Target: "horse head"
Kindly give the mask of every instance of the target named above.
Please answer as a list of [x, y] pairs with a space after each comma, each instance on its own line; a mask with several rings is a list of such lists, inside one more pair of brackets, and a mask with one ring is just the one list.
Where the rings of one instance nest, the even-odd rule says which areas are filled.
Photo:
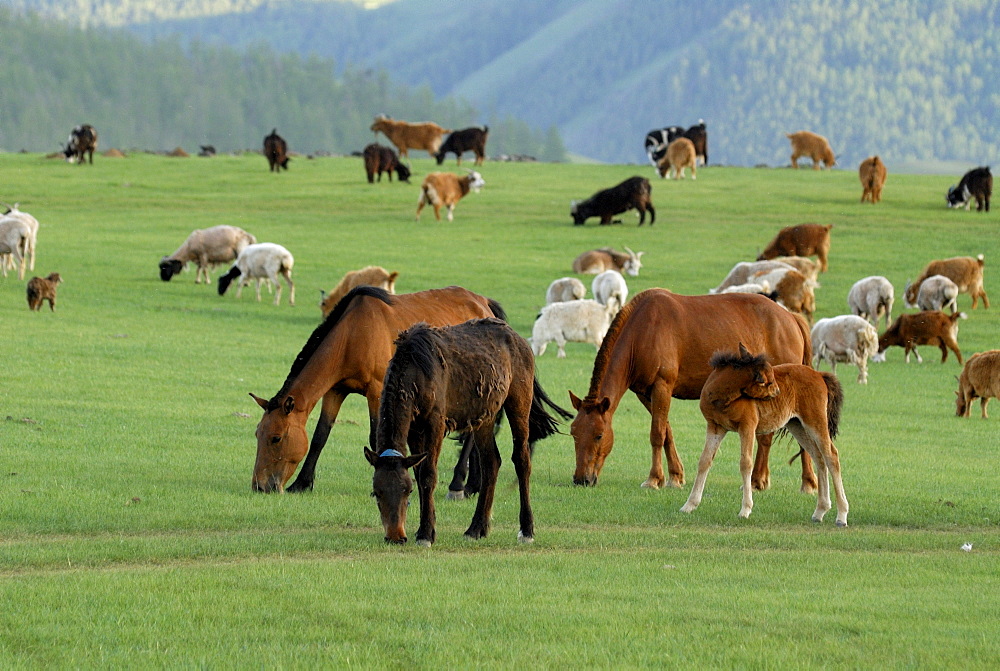
[[265, 412], [256, 429], [257, 447], [257, 454], [252, 481], [252, 490], [263, 492], [282, 492], [287, 482], [293, 475], [299, 463], [305, 456], [309, 447], [306, 429], [306, 420], [309, 413], [304, 409], [298, 409], [292, 396], [285, 396], [284, 401], [272, 403], [251, 393], [250, 395]]
[[374, 468], [372, 498], [375, 498], [385, 532], [386, 543], [405, 544], [407, 540], [405, 529], [406, 514], [410, 495], [414, 487], [414, 482], [408, 471], [426, 458], [427, 452], [406, 457], [395, 449], [387, 449], [378, 454], [365, 446], [365, 457]]
[[612, 416], [609, 412], [611, 402], [607, 396], [599, 400], [581, 399], [569, 391], [570, 400], [577, 414], [571, 425], [570, 432], [574, 440], [576, 455], [576, 468], [573, 478], [574, 485], [595, 486], [604, 463], [613, 446], [614, 434], [611, 424]]
[[747, 374], [741, 389], [744, 396], [760, 400], [773, 398], [779, 394], [780, 390], [775, 380], [773, 369], [767, 360], [766, 355], [751, 355], [741, 342], [739, 346], [740, 363]]
[[740, 398], [750, 398], [760, 400], [772, 399], [781, 392], [775, 381], [773, 369], [764, 354], [752, 355], [740, 342], [738, 354], [730, 352], [717, 352], [709, 362], [713, 370], [703, 387], [702, 398], [708, 400], [718, 408], [724, 408]]

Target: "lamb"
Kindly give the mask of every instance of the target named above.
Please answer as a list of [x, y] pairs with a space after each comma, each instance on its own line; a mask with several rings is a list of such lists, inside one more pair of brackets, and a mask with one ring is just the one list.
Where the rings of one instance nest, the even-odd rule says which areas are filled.
[[258, 243], [246, 246], [240, 253], [230, 271], [218, 279], [218, 292], [220, 296], [225, 294], [231, 282], [238, 277], [240, 278], [236, 298], [240, 298], [242, 289], [252, 279], [256, 279], [256, 296], [258, 303], [261, 299], [260, 294], [261, 280], [269, 280], [277, 287], [274, 304], [279, 306], [282, 289], [278, 279], [279, 274], [284, 277], [289, 287], [289, 305], [294, 307], [295, 289], [291, 276], [294, 260], [290, 252], [282, 246], [274, 243]]
[[956, 393], [956, 415], [962, 417], [969, 417], [971, 412], [971, 402], [977, 397], [981, 399], [981, 415], [983, 419], [988, 419], [987, 406], [990, 398], [1000, 398], [1000, 350], [995, 349], [975, 354], [967, 361], [959, 378], [959, 387]]
[[628, 295], [628, 289], [624, 277], [617, 270], [607, 270], [595, 277], [592, 283], [592, 293], [596, 301], [612, 309], [616, 315], [626, 303]]
[[50, 306], [50, 310], [54, 312], [56, 300], [56, 287], [63, 281], [59, 273], [51, 273], [46, 278], [34, 277], [27, 283], [26, 290], [26, 295], [29, 309], [33, 311], [39, 311], [44, 301], [48, 300]]
[[571, 277], [563, 277], [552, 282], [549, 286], [546, 293], [546, 305], [559, 302], [565, 302], [579, 300], [584, 298], [586, 291], [586, 287], [579, 279]]
[[945, 363], [949, 349], [954, 352], [960, 365], [962, 361], [962, 356], [957, 344], [958, 320], [966, 318], [965, 313], [955, 313], [950, 316], [940, 311], [925, 311], [914, 314], [901, 314], [880, 337], [878, 353], [872, 357], [874, 361], [885, 361], [885, 352], [889, 346], [904, 346], [906, 363], [909, 363], [909, 356], [911, 351], [915, 352], [918, 362], [922, 363], [922, 358], [916, 349], [917, 345], [937, 345], [942, 353], [941, 364]]
[[759, 283], [756, 277], [779, 269], [786, 270], [794, 270], [792, 265], [776, 260], [771, 261], [740, 262], [735, 265], [720, 285], [713, 289], [709, 289], [709, 294], [722, 293], [729, 287], [750, 282]]
[[596, 250], [592, 250], [582, 253], [573, 261], [572, 268], [574, 272], [581, 274], [598, 274], [607, 270], [616, 270], [624, 275], [637, 276], [642, 265], [641, 258], [644, 252], [635, 253], [627, 247], [625, 254], [608, 247], [604, 247]]
[[917, 296], [916, 303], [920, 310], [943, 310], [949, 306], [952, 313], [957, 312], [957, 297], [960, 289], [952, 280], [942, 275], [934, 275], [924, 280], [920, 285]]
[[358, 286], [372, 286], [381, 288], [394, 295], [394, 284], [399, 275], [397, 271], [389, 272], [379, 266], [368, 266], [361, 269], [347, 272], [335, 287], [327, 294], [323, 294], [320, 306], [324, 320], [344, 296], [352, 289]]
[[234, 261], [246, 247], [257, 242], [255, 236], [235, 226], [220, 225], [205, 229], [194, 230], [175, 252], [162, 258], [159, 264], [161, 281], [168, 281], [185, 268], [188, 262], [193, 262], [197, 265], [196, 284], [200, 283], [203, 276], [207, 286], [211, 282], [209, 272], [215, 265]]
[[904, 291], [904, 295], [907, 307], [916, 307], [916, 301], [920, 285], [926, 279], [934, 275], [942, 275], [952, 280], [958, 287], [961, 293], [969, 293], [972, 299], [972, 308], [975, 309], [979, 298], [983, 300], [984, 308], [989, 308], [989, 301], [983, 286], [983, 278], [984, 258], [983, 254], [979, 254], [975, 259], [971, 257], [956, 257], [940, 260], [931, 261], [923, 270], [916, 280], [907, 283]]
[[30, 226], [20, 218], [10, 217], [0, 218], [0, 269], [7, 278], [8, 262], [4, 255], [11, 255], [13, 264], [18, 270], [18, 280], [24, 280], [26, 260], [31, 247], [32, 231]]
[[886, 329], [892, 320], [891, 316], [894, 299], [894, 289], [890, 281], [882, 276], [869, 276], [856, 282], [850, 290], [847, 299], [848, 306], [852, 314], [866, 319], [876, 327], [880, 318], [884, 316]]
[[35, 267], [35, 249], [39, 224], [36, 218], [30, 214], [19, 210], [19, 203], [16, 203], [12, 206], [2, 203], [8, 210], [0, 219], [14, 218], [18, 219], [27, 225], [30, 231], [30, 235], [26, 252], [26, 257], [28, 261], [28, 270], [34, 271]]
[[877, 329], [865, 319], [856, 315], [843, 315], [818, 320], [811, 330], [811, 338], [814, 355], [814, 367], [818, 369], [819, 362], [826, 359], [831, 365], [835, 374], [838, 361], [858, 366], [859, 371], [857, 382], [861, 384], [867, 384], [868, 376], [867, 361], [878, 352], [879, 343]]
[[543, 356], [548, 342], [555, 341], [558, 347], [557, 358], [565, 358], [565, 342], [581, 342], [590, 343], [599, 349], [615, 313], [612, 306], [605, 306], [594, 300], [587, 299], [567, 302], [559, 302], [543, 307], [534, 324], [531, 341], [533, 351], [536, 357]]

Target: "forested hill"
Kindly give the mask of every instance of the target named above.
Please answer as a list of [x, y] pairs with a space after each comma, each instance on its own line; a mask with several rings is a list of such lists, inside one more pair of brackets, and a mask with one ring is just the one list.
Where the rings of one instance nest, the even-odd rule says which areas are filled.
[[434, 95], [428, 87], [415, 87], [390, 79], [384, 71], [350, 67], [337, 71], [330, 59], [277, 52], [265, 46], [241, 51], [225, 46], [191, 44], [185, 48], [176, 40], [158, 40], [151, 44], [126, 32], [109, 29], [85, 29], [31, 15], [23, 16], [0, 6], [0, 119], [0, 150], [56, 151], [75, 125], [91, 122], [100, 132], [100, 148], [170, 150], [179, 146], [192, 153], [201, 144], [213, 144], [219, 152], [260, 147], [263, 136], [277, 126], [293, 151], [346, 153], [359, 150], [376, 138], [369, 129], [375, 114], [386, 112], [397, 118], [432, 119], [452, 129], [486, 121], [490, 126], [489, 153], [529, 154], [545, 160], [561, 160], [565, 150], [555, 129], [540, 130], [500, 113], [485, 115], [467, 103]]
[[[650, 128], [707, 121], [712, 163], [787, 165], [789, 152], [784, 133], [807, 128], [828, 136], [844, 167], [853, 167], [868, 154], [879, 153], [890, 163], [928, 161], [991, 162], [1000, 150], [1000, 124], [995, 123], [1000, 81], [1000, 6], [993, 0], [715, 0], [703, 4], [674, 0], [398, 0], [369, 11], [352, 2], [296, 2], [243, 0], [256, 6], [217, 16], [129, 24], [129, 29], [151, 38], [177, 33], [187, 39], [241, 46], [268, 41], [274, 50], [320, 54], [347, 68], [385, 68], [396, 82], [429, 86], [438, 96], [455, 95], [482, 110], [513, 115], [544, 129], [556, 123], [569, 150], [606, 161], [643, 161], [642, 138]], [[73, 0], [0, 0], [54, 6]], [[94, 1], [95, 7], [132, 2]], [[242, 0], [204, 0], [238, 4]]]

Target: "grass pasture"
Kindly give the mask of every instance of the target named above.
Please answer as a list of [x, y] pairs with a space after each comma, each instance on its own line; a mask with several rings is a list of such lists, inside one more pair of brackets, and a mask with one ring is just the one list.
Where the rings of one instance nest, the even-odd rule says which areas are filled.
[[[798, 491], [798, 467], [786, 467], [792, 444], [773, 449], [771, 490], [757, 495], [752, 518], [741, 521], [736, 436], [723, 442], [698, 511], [682, 514], [704, 439], [704, 424], [695, 402], [675, 402], [670, 418], [689, 482], [683, 490], [640, 490], [649, 468], [649, 415], [630, 394], [615, 415], [616, 446], [595, 489], [572, 487], [573, 441], [563, 434], [538, 445], [532, 479], [537, 541], [526, 547], [516, 542], [517, 497], [506, 429], [499, 440], [504, 457], [491, 536], [475, 544], [462, 539], [475, 501], [445, 502], [446, 481], [438, 487], [438, 541], [432, 549], [385, 546], [362, 449], [367, 440], [367, 410], [360, 396], [350, 397], [320, 461], [314, 493], [266, 496], [249, 492], [259, 411], [247, 392], [268, 397], [278, 390], [294, 358], [319, 320], [319, 288], [330, 289], [345, 271], [374, 263], [400, 272], [400, 293], [456, 283], [501, 301], [518, 331], [527, 337], [549, 281], [567, 274], [577, 253], [607, 244], [646, 252], [640, 277], [628, 278], [631, 295], [655, 286], [699, 294], [718, 283], [736, 261], [752, 259], [781, 226], [808, 221], [834, 223], [830, 267], [817, 291], [818, 318], [845, 313], [847, 290], [860, 277], [882, 273], [896, 286], [898, 315], [904, 285], [929, 259], [985, 253], [987, 291], [999, 302], [997, 217], [945, 209], [944, 192], [958, 177], [890, 174], [881, 205], [862, 205], [855, 172], [704, 167], [695, 182], [652, 182], [657, 224], [638, 228], [631, 213], [619, 227], [571, 226], [568, 203], [637, 173], [651, 176], [649, 166], [485, 164], [486, 188], [459, 203], [454, 222], [436, 222], [430, 209], [414, 223], [418, 181], [435, 166], [428, 159], [414, 159], [414, 184], [367, 184], [358, 158], [294, 159], [289, 173], [269, 174], [261, 156], [174, 159], [142, 154], [81, 167], [22, 154], [0, 156], [0, 200], [19, 203], [41, 221], [35, 274], [62, 273], [57, 312], [29, 313], [17, 275], [0, 278], [0, 338], [6, 351], [0, 386], [0, 654], [4, 667], [462, 667], [998, 667], [999, 663], [1000, 578], [999, 405], [990, 420], [954, 417], [957, 362], [938, 363], [937, 348], [921, 348], [926, 363], [905, 365], [900, 348], [870, 369], [868, 386], [856, 385], [854, 368], [839, 368], [846, 396], [839, 446], [851, 512], [848, 529], [808, 521], [815, 502]], [[235, 224], [294, 253], [297, 306], [225, 295], [194, 283], [193, 269], [163, 284], [156, 267], [192, 230], [218, 224]], [[568, 406], [566, 391], [587, 392], [594, 347], [570, 343], [563, 361], [550, 348], [538, 363], [539, 380], [556, 401]], [[965, 294], [959, 343], [964, 355], [1000, 346], [1000, 306], [972, 311]], [[453, 451], [442, 455], [442, 477], [450, 477]]]

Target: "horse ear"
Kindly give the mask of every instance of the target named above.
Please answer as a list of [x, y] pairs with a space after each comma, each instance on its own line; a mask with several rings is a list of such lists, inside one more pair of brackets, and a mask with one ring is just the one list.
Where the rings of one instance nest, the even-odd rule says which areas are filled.
[[262, 409], [267, 410], [267, 401], [262, 398], [257, 396], [251, 392], [249, 394], [253, 399]]
[[748, 357], [751, 355], [750, 354], [745, 347], [741, 341], [739, 344], [739, 353], [741, 357]]
[[429, 454], [425, 452], [416, 455], [412, 455], [408, 457], [404, 458], [403, 462], [404, 468], [410, 468], [414, 467], [424, 460], [427, 456]]
[[364, 448], [364, 454], [367, 460], [372, 466], [376, 465], [378, 458], [377, 454], [366, 446]]
[[290, 414], [295, 408], [295, 404], [293, 396], [287, 396], [282, 406], [286, 414]]
[[572, 406], [575, 410], [579, 411], [582, 405], [582, 402], [572, 391], [568, 391]]
[[600, 402], [598, 408], [599, 406], [599, 411], [603, 414], [607, 413], [610, 407], [610, 400], [608, 397], [604, 397]]

